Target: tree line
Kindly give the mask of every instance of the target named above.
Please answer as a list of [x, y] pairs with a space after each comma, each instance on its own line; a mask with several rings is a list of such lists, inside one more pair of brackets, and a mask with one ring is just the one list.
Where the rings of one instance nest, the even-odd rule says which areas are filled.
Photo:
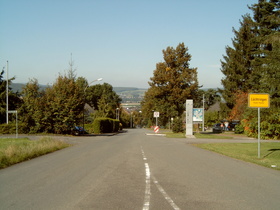
[[254, 4], [248, 7], [251, 11], [253, 15], [245, 14], [240, 21], [240, 25], [239, 29], [233, 29], [234, 37], [232, 40], [232, 46], [226, 46], [226, 54], [221, 62], [222, 66], [221, 70], [224, 75], [222, 82], [223, 87], [220, 91], [226, 102], [223, 107], [223, 110], [228, 113], [229, 117], [241, 120], [242, 127], [247, 134], [251, 136], [256, 136], [257, 130], [257, 109], [248, 108], [248, 93], [268, 93], [270, 96], [270, 109], [261, 109], [261, 131], [262, 138], [280, 139], [280, 49], [280, 35], [279, 31], [280, 27], [280, 0], [259, 0], [257, 4]]
[[[115, 110], [120, 107], [121, 98], [113, 91], [113, 87], [108, 83], [93, 85], [91, 87], [87, 80], [83, 77], [76, 78], [75, 72], [70, 65], [70, 70], [63, 75], [61, 73], [57, 78], [54, 84], [44, 89], [41, 89], [37, 79], [32, 79], [23, 87], [21, 92], [13, 92], [10, 87], [8, 92], [9, 98], [9, 110], [17, 110], [18, 114], [21, 131], [25, 133], [40, 133], [44, 132], [49, 133], [64, 134], [69, 132], [76, 125], [81, 125], [92, 122], [93, 119], [97, 117], [102, 117], [115, 118]], [[3, 79], [4, 71], [3, 69], [0, 75], [0, 88], [1, 92], [0, 99], [0, 123], [6, 123], [6, 88], [7, 82], [11, 83], [15, 78], [12, 78], [7, 81]], [[85, 105], [88, 105], [94, 111], [90, 113]], [[10, 113], [9, 117], [12, 123], [12, 116]], [[125, 121], [122, 123], [126, 125], [130, 123]], [[124, 121], [127, 118], [123, 117]]]
[[[280, 139], [280, 32], [280, 0], [259, 0], [258, 3], [248, 6], [252, 13], [243, 15], [238, 29], [233, 28], [232, 45], [226, 46], [225, 53], [221, 60], [221, 72], [225, 75], [221, 81], [223, 88], [217, 90], [213, 89], [203, 90], [197, 79], [197, 68], [190, 67], [191, 55], [184, 43], [179, 43], [177, 47], [168, 47], [163, 50], [163, 61], [156, 64], [156, 68], [148, 83], [150, 87], [147, 90], [141, 103], [141, 112], [135, 112], [120, 109], [120, 118], [125, 127], [130, 127], [133, 119], [136, 124], [149, 126], [154, 124], [153, 111], [160, 112], [159, 124], [163, 126], [169, 126], [171, 118], [181, 123], [184, 118], [185, 103], [186, 99], [193, 99], [195, 107], [203, 107], [202, 96], [205, 95], [205, 111], [216, 102], [220, 102], [220, 113], [208, 113], [207, 118], [210, 124], [223, 119], [240, 121], [239, 132], [244, 131], [247, 135], [255, 137], [257, 133], [257, 109], [248, 108], [248, 93], [269, 93], [271, 102], [269, 109], [262, 109], [261, 116], [261, 134], [262, 138]], [[44, 90], [40, 90], [37, 79], [30, 80], [21, 93], [9, 91], [9, 100], [13, 101], [9, 106], [10, 110], [20, 110], [20, 120], [25, 126], [27, 132], [43, 132], [64, 133], [70, 127], [83, 121], [89, 122], [95, 117], [116, 117], [116, 108], [120, 108], [121, 99], [113, 90], [112, 86], [108, 84], [90, 86], [84, 77], [76, 78], [70, 62], [70, 69], [67, 75], [59, 75], [55, 83]], [[6, 82], [11, 83], [12, 79], [3, 81], [3, 70], [0, 75], [0, 123], [5, 123], [5, 86]], [[95, 111], [92, 117], [84, 113], [84, 104], [90, 105]]]

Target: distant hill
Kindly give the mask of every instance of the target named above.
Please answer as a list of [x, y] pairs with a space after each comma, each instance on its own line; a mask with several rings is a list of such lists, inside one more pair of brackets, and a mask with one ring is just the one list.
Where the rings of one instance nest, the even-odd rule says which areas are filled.
[[[113, 89], [122, 99], [122, 103], [133, 102], [139, 102], [143, 99], [144, 95], [147, 90], [147, 89], [132, 87], [113, 87]], [[13, 83], [9, 86], [12, 88], [13, 92], [21, 92], [23, 87], [24, 86], [27, 84], [19, 83]], [[46, 85], [40, 85], [40, 89], [44, 89], [48, 86]]]
[[[27, 84], [19, 83], [12, 83], [10, 86], [11, 89], [12, 87], [12, 91], [15, 92], [21, 92], [23, 87], [24, 86]], [[40, 89], [44, 89], [48, 86], [46, 85], [39, 85], [40, 87]]]
[[147, 90], [147, 89], [132, 87], [113, 87], [113, 90], [116, 92], [133, 91], [140, 90]]
[[131, 87], [113, 87], [113, 89], [122, 99], [122, 103], [137, 103], [141, 102], [147, 89]]
[[12, 87], [12, 91], [15, 92], [19, 92], [23, 89], [21, 88], [26, 84], [18, 83], [12, 83], [10, 87], [11, 89]]
[[[137, 103], [141, 102], [145, 94], [145, 93], [148, 89], [132, 87], [113, 87], [113, 89], [122, 99], [122, 103]], [[23, 86], [26, 84], [18, 83], [12, 83], [10, 87], [12, 88], [13, 92], [21, 91]], [[48, 86], [46, 85], [40, 85], [40, 89], [44, 89]], [[210, 88], [203, 88], [201, 89], [206, 91]], [[213, 89], [215, 89], [214, 87]]]

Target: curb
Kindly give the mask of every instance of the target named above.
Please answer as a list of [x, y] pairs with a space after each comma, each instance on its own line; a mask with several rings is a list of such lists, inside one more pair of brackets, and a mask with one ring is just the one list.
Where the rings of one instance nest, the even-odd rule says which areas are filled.
[[160, 134], [150, 133], [146, 133], [146, 135], [159, 136], [166, 136], [166, 134]]

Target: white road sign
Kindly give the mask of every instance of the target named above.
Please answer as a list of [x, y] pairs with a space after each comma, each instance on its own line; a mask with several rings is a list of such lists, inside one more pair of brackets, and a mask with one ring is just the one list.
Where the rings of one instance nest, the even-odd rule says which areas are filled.
[[154, 116], [155, 118], [159, 117], [159, 112], [154, 112]]

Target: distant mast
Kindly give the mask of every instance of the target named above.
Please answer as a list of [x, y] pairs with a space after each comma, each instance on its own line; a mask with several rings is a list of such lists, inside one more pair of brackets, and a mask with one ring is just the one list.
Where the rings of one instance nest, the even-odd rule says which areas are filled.
[[8, 125], [8, 91], [9, 87], [8, 82], [8, 60], [7, 63], [6, 70], [7, 68], [6, 75], [6, 122]]

